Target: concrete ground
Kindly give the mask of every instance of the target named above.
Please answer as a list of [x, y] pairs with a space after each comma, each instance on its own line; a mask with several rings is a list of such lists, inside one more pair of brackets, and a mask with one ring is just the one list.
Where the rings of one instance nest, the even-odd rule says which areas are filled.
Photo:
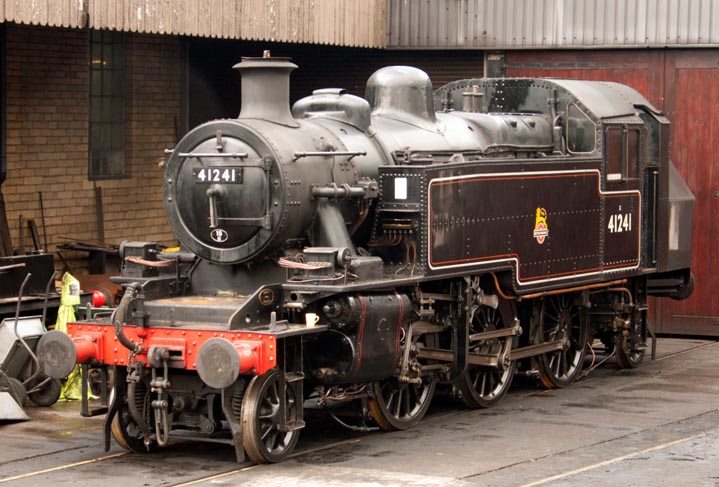
[[149, 455], [125, 453], [115, 443], [109, 453], [102, 450], [102, 418], [80, 418], [78, 403], [62, 403], [50, 408], [27, 408], [32, 421], [0, 425], [0, 487], [49, 485], [96, 486], [280, 486], [304, 485], [343, 486], [598, 486], [613, 483], [629, 486], [719, 486], [719, 343], [696, 340], [659, 339], [657, 360], [631, 370], [620, 370], [608, 363], [568, 389], [545, 391], [524, 380], [519, 382], [502, 404], [491, 410], [465, 410], [446, 397], [437, 397], [430, 413], [418, 427], [402, 432], [358, 434], [345, 431], [325, 417], [310, 419], [292, 458], [278, 465], [235, 464], [233, 451], [225, 445], [182, 443]]

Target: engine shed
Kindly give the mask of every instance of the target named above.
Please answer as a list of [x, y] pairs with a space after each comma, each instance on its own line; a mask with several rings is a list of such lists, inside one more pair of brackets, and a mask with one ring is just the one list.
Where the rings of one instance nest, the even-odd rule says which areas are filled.
[[[711, 149], [715, 144], [713, 126], [717, 116], [712, 89], [716, 77], [717, 21], [713, 1], [656, 3], [640, 0], [605, 3], [556, 0], [526, 6], [521, 2], [467, 2], [466, 8], [445, 0], [423, 3], [377, 0], [344, 12], [340, 9], [290, 9], [291, 2], [279, 1], [273, 10], [264, 5], [254, 12], [211, 2], [201, 7], [143, 0], [140, 17], [125, 1], [112, 10], [106, 0], [97, 0], [60, 7], [43, 3], [2, 7], [2, 167], [5, 222], [3, 228], [5, 254], [30, 250], [31, 232], [19, 219], [41, 221], [38, 192], [45, 198], [44, 229], [50, 250], [69, 241], [117, 245], [123, 240], [153, 240], [175, 245], [164, 216], [160, 186], [162, 149], [172, 146], [189, 127], [214, 118], [236, 116], [240, 108], [239, 79], [230, 71], [240, 55], [257, 54], [267, 48], [312, 68], [293, 74], [292, 102], [333, 81], [334, 85], [359, 96], [370, 73], [385, 65], [410, 64], [428, 72], [436, 89], [452, 80], [488, 76], [577, 78], [620, 82], [635, 88], [672, 121], [670, 155], [698, 198], [694, 244], [698, 293], [687, 303], [659, 304], [653, 322], [657, 332], [715, 335], [719, 313], [709, 290], [718, 286], [713, 260], [717, 201]], [[60, 267], [87, 273], [86, 253], [66, 251]], [[284, 30], [292, 17], [304, 19], [300, 30]], [[189, 20], [204, 16], [217, 20], [200, 27]], [[62, 69], [55, 69], [54, 60], [62, 60]]]
[[[93, 316], [90, 306], [63, 333], [51, 330], [38, 343], [39, 369], [55, 380], [80, 370], [83, 401], [28, 411], [34, 423], [3, 425], [0, 483], [22, 485], [49, 482], [205, 485], [228, 481], [283, 485], [304, 482], [437, 485], [581, 483], [603, 485], [608, 473], [628, 482], [711, 482], [716, 451], [716, 343], [719, 327], [717, 248], [719, 192], [712, 149], [718, 141], [719, 3], [714, 0], [654, 2], [647, 0], [495, 0], [372, 0], [364, 2], [112, 0], [0, 2], [0, 261], [15, 253], [51, 260], [55, 248], [101, 250], [117, 244], [122, 263], [112, 283], [125, 291], [115, 310]], [[78, 251], [57, 256], [55, 266], [80, 275], [97, 270]], [[0, 280], [20, 283], [30, 269], [0, 266]], [[652, 467], [648, 476], [629, 465], [640, 458]], [[255, 468], [248, 463], [286, 463]], [[158, 447], [166, 454], [145, 456]]]

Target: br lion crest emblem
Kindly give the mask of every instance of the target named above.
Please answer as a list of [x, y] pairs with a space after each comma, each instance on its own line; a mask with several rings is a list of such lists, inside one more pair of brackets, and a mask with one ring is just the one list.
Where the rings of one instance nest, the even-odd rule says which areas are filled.
[[538, 207], [536, 210], [535, 226], [534, 227], [533, 236], [539, 244], [543, 244], [549, 233], [547, 222], [547, 212], [545, 208]]

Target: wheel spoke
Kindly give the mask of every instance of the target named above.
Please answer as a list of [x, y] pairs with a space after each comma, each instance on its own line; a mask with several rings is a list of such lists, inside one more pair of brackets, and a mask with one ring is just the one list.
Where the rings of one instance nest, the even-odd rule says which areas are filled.
[[492, 371], [488, 371], [487, 374], [489, 378], [489, 386], [486, 392], [488, 396], [492, 396], [500, 383], [499, 377], [497, 372]]
[[560, 306], [559, 305], [558, 300], [553, 299], [549, 299], [549, 303], [552, 309], [547, 311], [546, 316], [547, 316], [558, 319], [559, 315], [561, 312]]
[[279, 432], [272, 427], [263, 437], [263, 442], [268, 452], [272, 452], [276, 450], [277, 439]]
[[401, 416], [405, 417], [410, 416], [412, 412], [412, 408], [410, 400], [410, 394], [409, 389], [405, 389], [404, 393], [403, 394], [403, 398], [404, 414]]
[[266, 395], [266, 400], [268, 404], [279, 403], [279, 395], [278, 384], [275, 382], [268, 387]]
[[404, 391], [403, 389], [399, 389], [398, 393], [397, 394], [397, 398], [395, 408], [393, 413], [396, 418], [401, 418], [401, 409], [403, 401]]
[[563, 352], [560, 351], [560, 352], [556, 354], [555, 369], [555, 376], [559, 377], [560, 375], [561, 377], [562, 362], [563, 356]]
[[411, 398], [408, 397], [408, 403], [410, 399], [414, 404], [421, 402], [422, 385], [411, 385], [409, 386], [409, 390], [411, 393]]
[[260, 437], [260, 439], [264, 441], [273, 430], [273, 427], [271, 426], [267, 426], [264, 431], [264, 432]]
[[395, 392], [396, 391], [391, 391], [390, 390], [388, 399], [384, 402], [386, 402], [386, 406], [388, 410], [391, 410], [393, 405], [397, 400], [397, 396], [399, 393], [399, 391]]

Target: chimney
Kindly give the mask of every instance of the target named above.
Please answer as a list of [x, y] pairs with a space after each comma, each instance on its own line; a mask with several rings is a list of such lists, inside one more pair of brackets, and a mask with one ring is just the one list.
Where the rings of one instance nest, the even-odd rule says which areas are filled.
[[243, 57], [241, 61], [233, 67], [241, 72], [242, 83], [240, 119], [250, 118], [261, 119], [293, 127], [299, 127], [298, 121], [291, 114], [289, 99], [289, 73], [298, 67], [289, 61], [289, 58], [271, 57], [269, 51], [264, 51], [262, 58], [252, 57]]

